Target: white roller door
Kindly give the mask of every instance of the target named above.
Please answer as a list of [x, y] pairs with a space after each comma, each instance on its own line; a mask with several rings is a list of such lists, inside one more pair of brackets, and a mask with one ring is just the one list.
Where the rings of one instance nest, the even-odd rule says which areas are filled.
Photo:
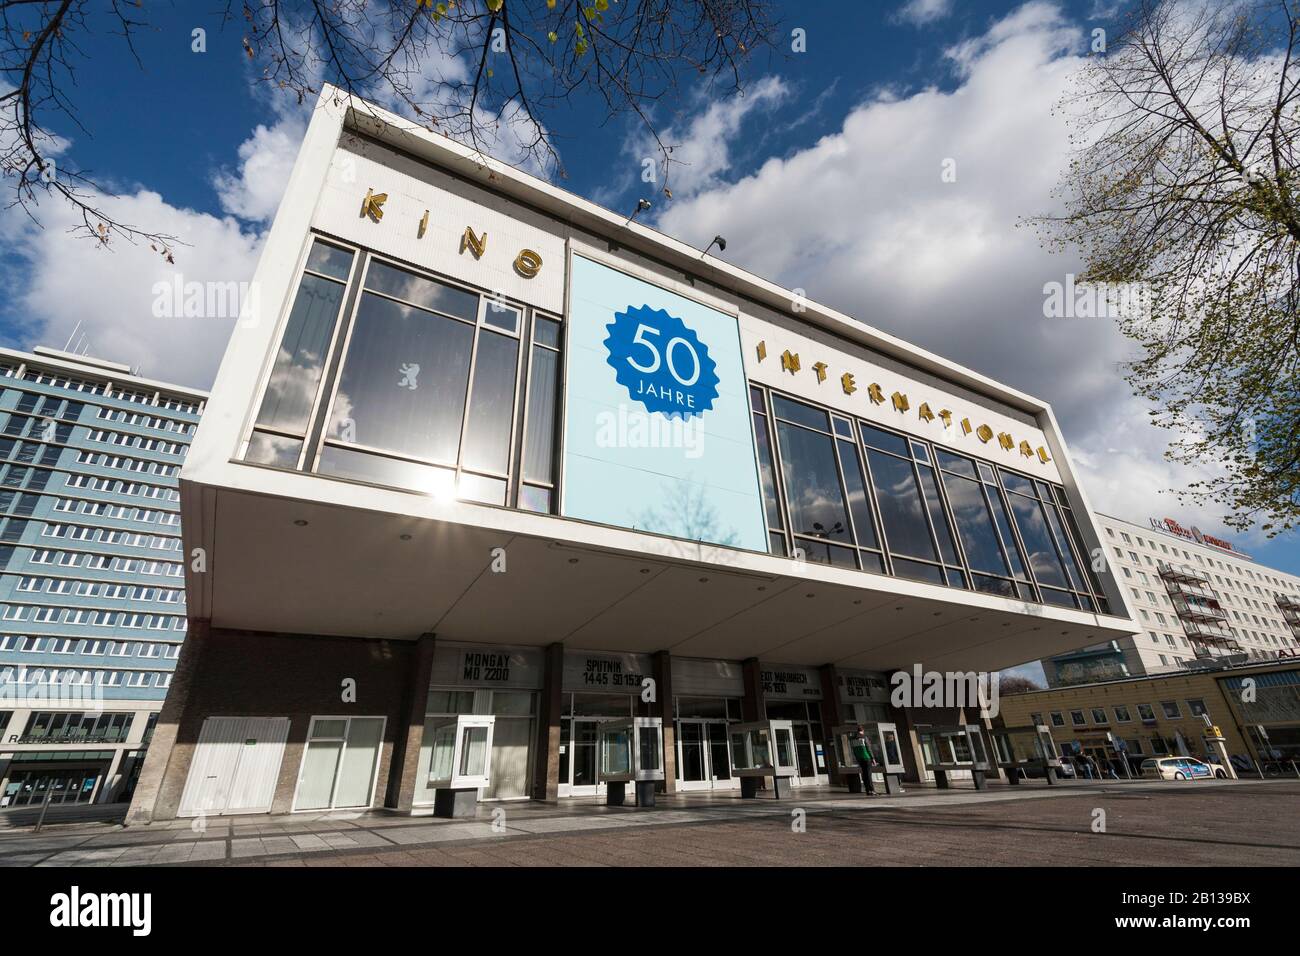
[[210, 717], [204, 721], [180, 804], [179, 815], [185, 817], [202, 814], [257, 813], [270, 811], [290, 725], [289, 719], [281, 717]]

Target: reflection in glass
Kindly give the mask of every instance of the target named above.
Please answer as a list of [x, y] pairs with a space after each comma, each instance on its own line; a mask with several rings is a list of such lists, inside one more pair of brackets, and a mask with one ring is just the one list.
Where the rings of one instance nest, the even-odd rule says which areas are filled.
[[543, 347], [533, 347], [528, 389], [523, 462], [523, 476], [525, 480], [549, 483], [554, 482], [554, 434], [558, 386], [559, 354]]
[[885, 536], [891, 553], [930, 560], [937, 560], [937, 556], [924, 513], [922, 501], [912, 463], [872, 449], [868, 451], [869, 463]]
[[456, 463], [474, 327], [366, 293], [361, 299], [331, 417], [330, 437], [339, 440], [449, 464]]
[[479, 297], [473, 293], [425, 278], [372, 259], [366, 274], [366, 288], [389, 295], [428, 309], [434, 310], [472, 322], [477, 319]]
[[503, 474], [508, 471], [516, 376], [517, 340], [506, 336], [484, 333], [479, 336], [468, 419], [465, 430], [465, 446], [462, 463], [464, 467]]
[[875, 549], [879, 547], [862, 467], [857, 450], [856, 443], [849, 441], [837, 441], [836, 446], [847, 492], [848, 502], [853, 521], [853, 528], [858, 545]]
[[780, 506], [777, 494], [770, 436], [766, 417], [756, 413], [753, 417], [761, 479], [766, 507], [767, 520], [769, 529], [781, 529], [783, 525]]
[[1017, 528], [1029, 554], [1029, 564], [1037, 583], [1066, 588], [1067, 582], [1063, 569], [1048, 531], [1040, 502], [1017, 494], [1008, 495]]
[[959, 564], [951, 529], [937, 484], [934, 468], [918, 464], [917, 468], [934, 532], [939, 544], [941, 554], [945, 562], [951, 564]]
[[305, 429], [318, 387], [326, 354], [345, 291], [345, 285], [316, 276], [304, 274], [279, 347], [257, 421], [264, 427], [302, 433]]
[[1002, 553], [992, 515], [978, 481], [945, 473], [943, 478], [959, 535], [970, 567], [975, 571], [1005, 576], [1009, 576], [1010, 572]]
[[274, 467], [291, 469], [296, 468], [303, 443], [301, 439], [281, 436], [258, 431], [253, 434], [244, 460], [248, 462], [269, 465]]
[[778, 439], [780, 444], [782, 467], [793, 531], [797, 534], [852, 543], [831, 437], [778, 421]]
[[351, 251], [317, 240], [313, 244], [306, 265], [307, 270], [320, 273], [345, 282], [349, 276], [353, 255]]

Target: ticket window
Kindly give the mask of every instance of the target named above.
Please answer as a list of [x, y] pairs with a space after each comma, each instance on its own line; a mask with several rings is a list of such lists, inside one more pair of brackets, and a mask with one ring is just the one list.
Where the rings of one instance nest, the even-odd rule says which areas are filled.
[[491, 715], [495, 717], [491, 751], [490, 783], [481, 790], [479, 798], [500, 800], [525, 799], [529, 796], [536, 735], [536, 692], [528, 690], [432, 688], [429, 692], [414, 802], [418, 806], [431, 805], [434, 799], [434, 788], [428, 783], [432, 751], [431, 743], [435, 729], [460, 715]]
[[431, 744], [432, 749], [428, 784], [435, 789], [472, 790], [488, 787], [491, 781], [491, 761], [492, 739], [495, 720], [494, 716], [469, 716], [463, 715], [446, 721], [435, 727]]

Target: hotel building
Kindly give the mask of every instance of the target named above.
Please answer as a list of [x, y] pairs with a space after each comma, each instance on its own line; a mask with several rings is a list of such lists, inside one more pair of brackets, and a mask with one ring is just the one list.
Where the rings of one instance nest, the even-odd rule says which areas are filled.
[[187, 629], [177, 481], [206, 397], [202, 392], [141, 378], [125, 365], [39, 347], [32, 354], [0, 348], [0, 808], [129, 800]]
[[190, 630], [127, 820], [383, 806], [418, 813], [431, 805], [431, 737], [457, 714], [494, 714], [489, 799], [555, 799], [601, 793], [595, 759], [600, 721], [637, 715], [662, 718], [667, 790], [736, 787], [727, 729], [735, 720], [791, 720], [798, 786], [825, 785], [835, 770], [826, 740], [833, 725], [865, 719], [896, 722], [910, 775], [920, 775], [917, 722], [976, 720], [970, 713], [920, 714], [888, 706], [887, 675], [894, 669], [991, 670], [1132, 635], [1127, 591], [1092, 559], [1105, 544], [1049, 405], [830, 309], [330, 88], [315, 111], [253, 279], [260, 311], [235, 329], [180, 482]]
[[1260, 565], [1226, 541], [1183, 526], [1173, 518], [1151, 518], [1146, 527], [1097, 513], [1110, 567], [1133, 609], [1138, 630], [1132, 635], [1042, 661], [1049, 686], [1059, 686], [1295, 657], [1300, 654], [1300, 577]]

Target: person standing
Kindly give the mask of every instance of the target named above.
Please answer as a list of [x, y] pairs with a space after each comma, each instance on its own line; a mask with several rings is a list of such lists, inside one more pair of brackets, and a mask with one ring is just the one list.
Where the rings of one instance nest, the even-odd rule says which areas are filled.
[[870, 749], [863, 725], [858, 725], [856, 737], [853, 742], [853, 753], [859, 764], [861, 775], [867, 795], [874, 796], [876, 793], [872, 779], [872, 768], [874, 761], [874, 757]]

